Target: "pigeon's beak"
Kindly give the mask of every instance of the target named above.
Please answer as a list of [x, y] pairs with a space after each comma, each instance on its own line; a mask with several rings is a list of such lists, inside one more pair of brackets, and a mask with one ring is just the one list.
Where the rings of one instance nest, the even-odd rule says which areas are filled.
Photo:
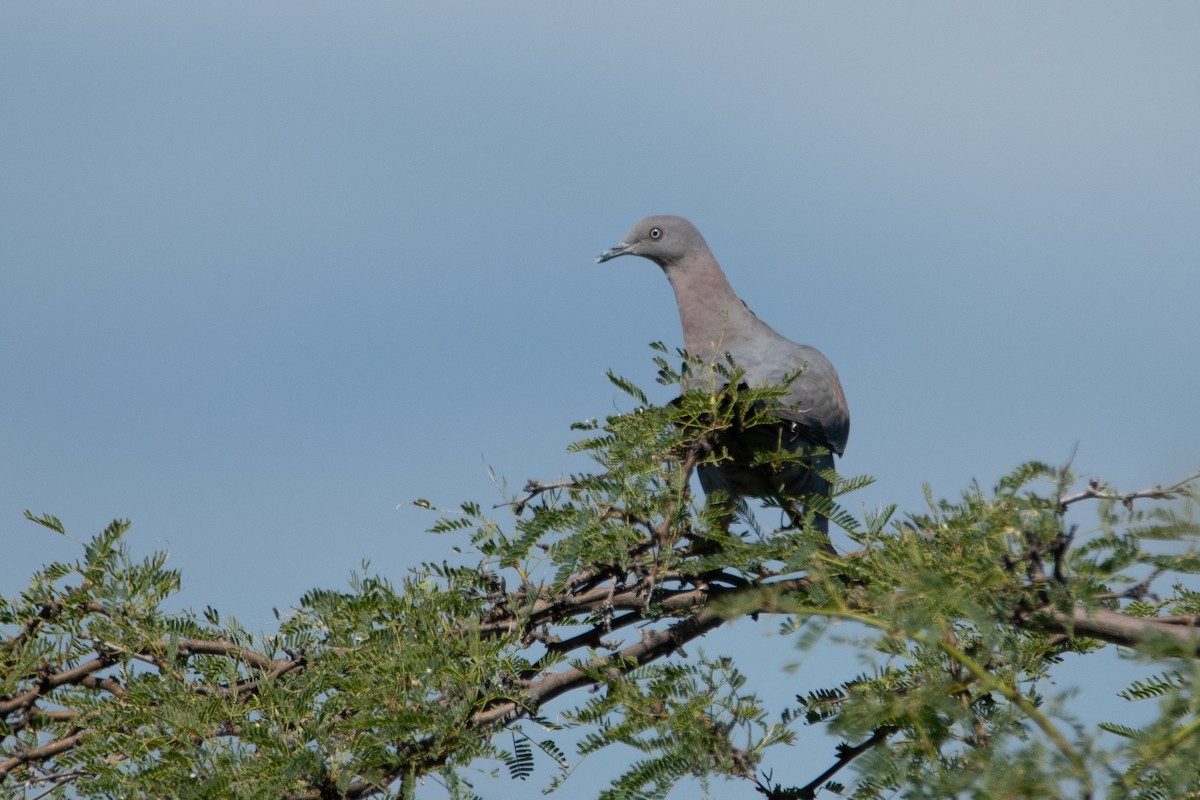
[[631, 245], [625, 242], [621, 242], [598, 256], [595, 263], [599, 264], [620, 256], [630, 253]]

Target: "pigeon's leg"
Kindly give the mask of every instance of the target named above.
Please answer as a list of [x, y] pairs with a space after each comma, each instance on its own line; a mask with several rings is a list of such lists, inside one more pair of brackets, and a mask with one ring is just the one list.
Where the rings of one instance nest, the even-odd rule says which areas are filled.
[[[789, 520], [788, 524], [783, 530], [798, 530], [803, 528], [807, 510], [796, 501], [779, 495], [777, 498]], [[819, 549], [831, 555], [837, 555], [837, 550], [833, 547], [828, 533], [829, 521], [825, 516], [819, 513], [814, 513], [814, 527], [820, 536]]]
[[706, 496], [706, 506], [714, 512], [715, 526], [710, 535], [706, 535], [702, 532], [696, 531], [692, 543], [692, 554], [697, 555], [706, 555], [721, 551], [724, 547], [724, 543], [737, 536], [732, 529], [738, 510], [739, 500], [721, 494]]
[[[792, 471], [782, 483], [775, 495], [790, 520], [789, 529], [802, 529], [808, 510], [802, 498], [806, 496], [832, 497], [832, 484], [821, 474], [822, 470], [833, 469], [833, 457], [829, 455], [821, 455], [806, 460], [802, 466]], [[817, 512], [813, 514], [815, 530], [820, 534], [821, 543], [820, 548], [826, 552], [836, 555], [829, 537], [829, 520], [823, 513]]]

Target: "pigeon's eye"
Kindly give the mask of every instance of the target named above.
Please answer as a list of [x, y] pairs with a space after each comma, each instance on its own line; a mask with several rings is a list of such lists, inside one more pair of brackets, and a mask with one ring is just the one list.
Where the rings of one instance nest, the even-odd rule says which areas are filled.
[[659, 227], [652, 227], [649, 232], [649, 235], [651, 239], [656, 241], [662, 238], [663, 232]]

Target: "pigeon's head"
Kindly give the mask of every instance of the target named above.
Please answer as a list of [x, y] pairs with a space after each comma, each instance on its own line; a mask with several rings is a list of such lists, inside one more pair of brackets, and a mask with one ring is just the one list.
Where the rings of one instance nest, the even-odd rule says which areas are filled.
[[689, 222], [681, 217], [665, 215], [650, 216], [637, 223], [621, 242], [603, 253], [597, 258], [596, 263], [601, 263], [623, 255], [636, 255], [649, 259], [666, 269], [690, 256], [708, 252], [708, 247], [698, 230]]

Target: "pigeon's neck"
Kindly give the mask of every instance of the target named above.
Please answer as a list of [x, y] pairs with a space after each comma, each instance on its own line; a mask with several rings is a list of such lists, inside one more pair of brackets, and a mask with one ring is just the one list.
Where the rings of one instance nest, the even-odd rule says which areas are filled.
[[707, 258], [694, 260], [685, 267], [668, 266], [665, 270], [676, 296], [684, 337], [684, 347], [690, 355], [700, 357], [707, 361], [738, 348], [739, 340], [756, 333], [765, 326], [736, 295], [715, 259], [709, 254]]

